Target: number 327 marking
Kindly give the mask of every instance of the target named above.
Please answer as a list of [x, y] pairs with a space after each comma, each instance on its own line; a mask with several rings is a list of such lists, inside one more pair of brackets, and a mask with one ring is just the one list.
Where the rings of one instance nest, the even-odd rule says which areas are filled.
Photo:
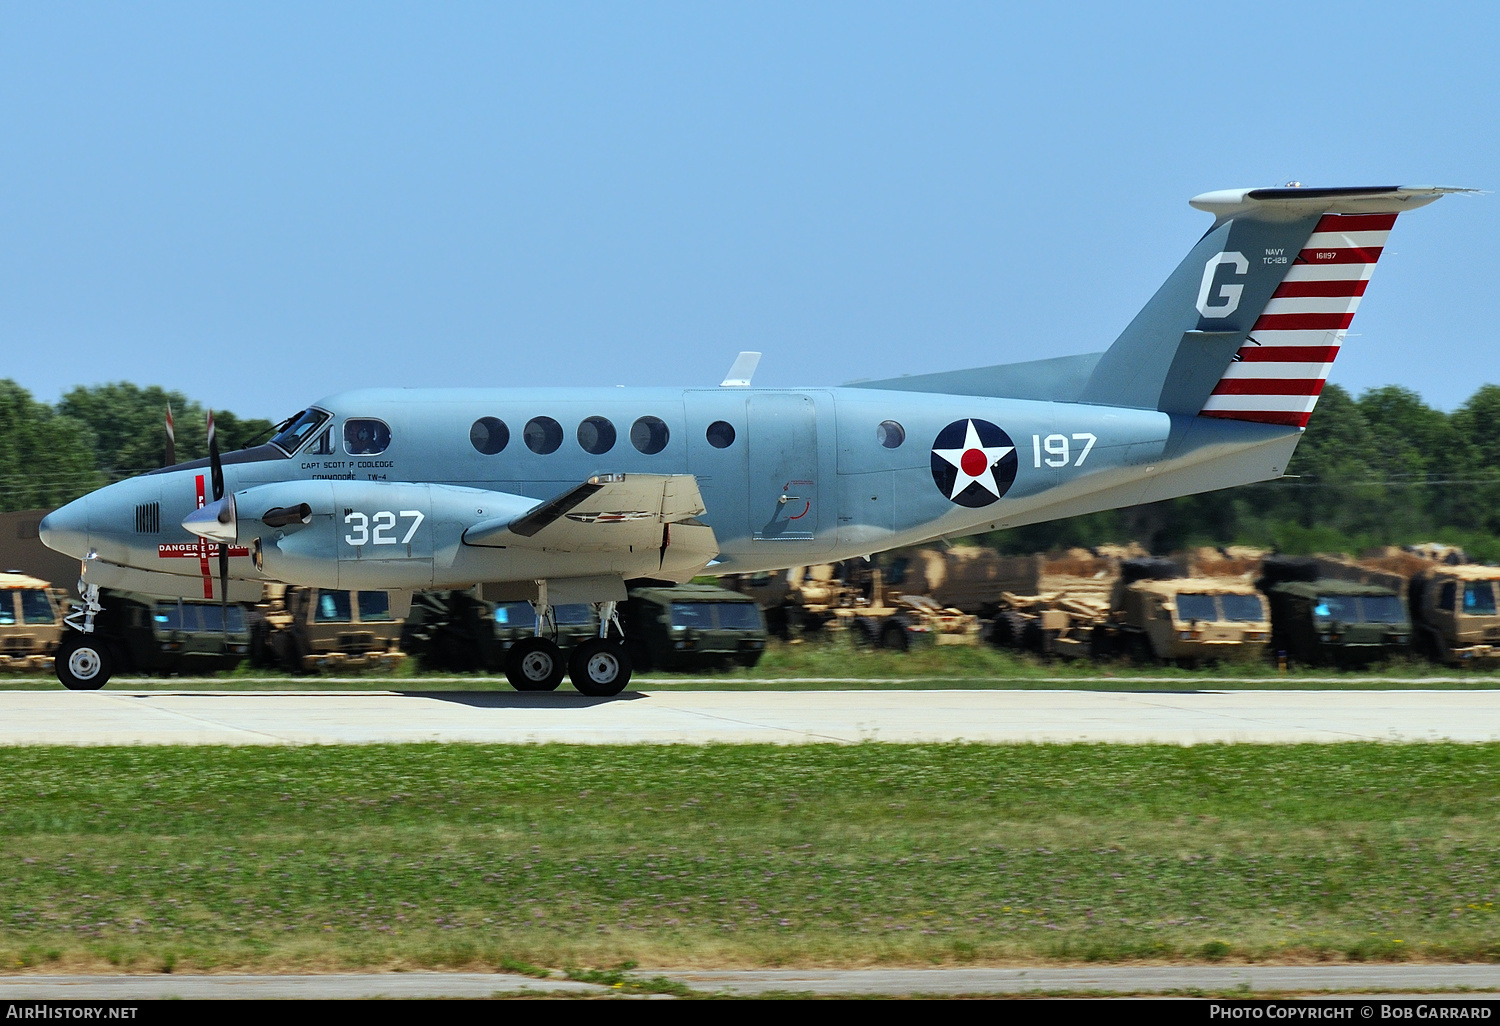
[[399, 513], [400, 518], [413, 518], [409, 527], [399, 540], [390, 533], [396, 529], [398, 514], [388, 511], [381, 511], [369, 516], [361, 512], [350, 512], [345, 515], [344, 523], [350, 526], [350, 532], [342, 538], [346, 544], [358, 547], [368, 543], [376, 545], [409, 544], [425, 517], [421, 511], [405, 510]]
[[[1039, 468], [1045, 464], [1050, 467], [1059, 468], [1069, 465], [1071, 458], [1071, 450], [1069, 437], [1062, 434], [1051, 434], [1044, 437], [1038, 434], [1033, 434], [1034, 467]], [[1082, 465], [1097, 441], [1097, 437], [1091, 433], [1075, 433], [1071, 435], [1072, 441], [1085, 443], [1072, 465], [1076, 467]], [[1045, 460], [1042, 455], [1047, 454]]]

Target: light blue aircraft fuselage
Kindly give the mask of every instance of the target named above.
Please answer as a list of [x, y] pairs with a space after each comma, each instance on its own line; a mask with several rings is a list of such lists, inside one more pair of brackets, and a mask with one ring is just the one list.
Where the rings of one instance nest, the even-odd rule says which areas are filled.
[[83, 590], [114, 587], [165, 595], [255, 600], [265, 582], [342, 589], [413, 590], [481, 586], [486, 597], [530, 599], [542, 615], [553, 602], [618, 602], [630, 580], [685, 581], [700, 573], [754, 572], [846, 558], [931, 539], [990, 531], [1280, 477], [1287, 466], [1396, 216], [1454, 190], [1367, 186], [1362, 188], [1232, 190], [1193, 199], [1217, 220], [1108, 352], [827, 388], [757, 390], [738, 378], [716, 388], [371, 389], [328, 396], [289, 422], [271, 443], [225, 456], [220, 487], [207, 460], [109, 485], [49, 515], [40, 526], [45, 544], [83, 560]]

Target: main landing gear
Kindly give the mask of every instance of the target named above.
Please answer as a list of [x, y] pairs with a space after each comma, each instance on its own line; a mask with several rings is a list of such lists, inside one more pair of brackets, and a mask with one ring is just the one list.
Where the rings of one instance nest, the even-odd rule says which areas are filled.
[[[544, 626], [553, 622], [551, 606], [546, 604], [544, 591], [537, 604], [537, 623], [535, 635], [514, 644], [507, 654], [505, 669], [508, 680], [519, 691], [552, 691], [557, 689], [566, 673], [577, 691], [591, 697], [611, 697], [622, 692], [631, 678], [632, 662], [623, 641], [623, 632], [613, 601], [596, 604], [600, 620], [600, 635], [579, 644], [567, 659], [555, 641], [543, 635]], [[615, 629], [614, 636], [609, 632], [612, 625]]]

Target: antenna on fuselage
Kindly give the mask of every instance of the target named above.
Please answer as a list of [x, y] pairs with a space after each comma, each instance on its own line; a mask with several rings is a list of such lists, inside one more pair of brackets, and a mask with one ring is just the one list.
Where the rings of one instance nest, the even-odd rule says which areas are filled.
[[725, 378], [721, 383], [720, 387], [749, 387], [754, 374], [762, 355], [760, 352], [746, 352], [740, 352]]

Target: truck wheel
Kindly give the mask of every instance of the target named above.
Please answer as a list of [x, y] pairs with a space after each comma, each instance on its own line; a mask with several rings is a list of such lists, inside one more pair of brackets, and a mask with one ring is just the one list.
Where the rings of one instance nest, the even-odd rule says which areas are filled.
[[560, 685], [565, 673], [564, 659], [558, 646], [548, 638], [532, 637], [523, 639], [511, 646], [507, 654], [505, 672], [510, 683], [519, 691], [554, 691]]
[[903, 622], [894, 619], [885, 623], [881, 630], [879, 645], [882, 648], [905, 653], [909, 648], [909, 638]]
[[55, 656], [54, 670], [61, 684], [68, 690], [99, 690], [109, 680], [112, 672], [112, 659], [108, 647], [95, 637], [70, 629], [60, 643]]
[[1022, 615], [1013, 611], [1004, 611], [997, 616], [993, 623], [990, 638], [992, 643], [999, 647], [1018, 649], [1022, 647], [1022, 640], [1028, 620]]
[[575, 650], [569, 664], [570, 677], [576, 690], [589, 697], [610, 697], [619, 694], [629, 682], [633, 670], [627, 649], [617, 642], [606, 639], [594, 638], [579, 644]]

